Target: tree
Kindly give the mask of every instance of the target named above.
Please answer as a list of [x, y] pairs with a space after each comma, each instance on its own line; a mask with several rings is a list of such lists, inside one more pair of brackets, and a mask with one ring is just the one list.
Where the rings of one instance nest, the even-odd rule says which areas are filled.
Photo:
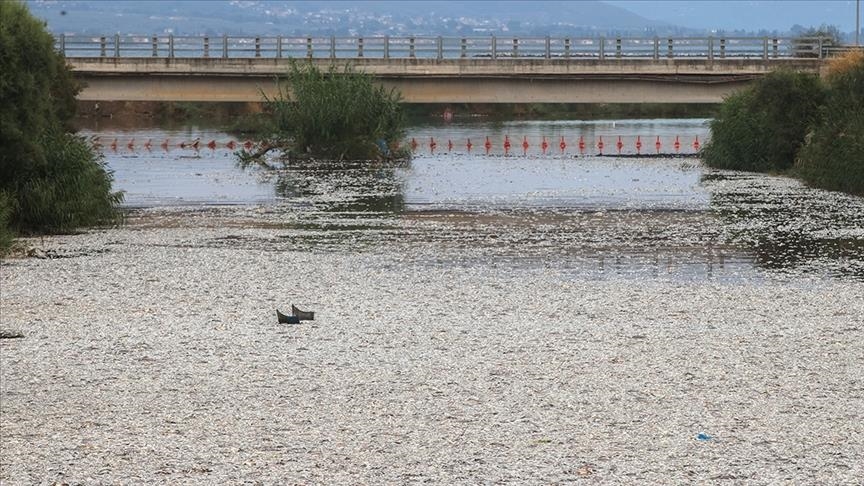
[[[401, 96], [396, 90], [388, 90], [374, 83], [370, 75], [355, 71], [348, 65], [341, 71], [332, 65], [326, 72], [311, 64], [292, 63], [286, 78], [290, 91], [281, 88], [276, 98], [265, 98], [265, 110], [270, 120], [269, 141], [264, 145], [269, 149], [280, 149], [297, 157], [309, 157], [334, 160], [369, 160], [404, 156], [397, 146], [404, 135], [404, 118], [400, 103]], [[264, 151], [254, 155], [261, 157]]]
[[102, 160], [82, 138], [69, 133], [71, 120], [75, 113], [75, 96], [80, 89], [63, 57], [54, 50], [54, 41], [41, 22], [31, 16], [25, 5], [16, 1], [2, 1], [0, 5], [0, 107], [0, 174], [0, 214], [8, 214], [8, 225], [17, 231], [34, 232], [71, 231], [75, 226], [95, 224], [111, 220], [117, 216], [116, 206], [123, 199], [121, 194], [111, 192], [112, 176], [106, 169]]

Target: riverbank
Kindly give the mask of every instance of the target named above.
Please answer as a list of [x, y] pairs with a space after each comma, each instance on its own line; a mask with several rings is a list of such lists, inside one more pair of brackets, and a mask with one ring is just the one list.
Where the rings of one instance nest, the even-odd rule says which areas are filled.
[[[0, 479], [12, 485], [39, 482], [240, 482], [354, 483], [457, 482], [555, 483], [589, 477], [602, 483], [674, 483], [715, 481], [853, 484], [864, 474], [864, 392], [857, 374], [864, 362], [864, 306], [861, 281], [769, 275], [762, 280], [583, 278], [548, 267], [509, 264], [506, 251], [491, 260], [470, 247], [394, 239], [385, 246], [362, 245], [362, 234], [400, 232], [392, 227], [344, 228], [344, 240], [335, 252], [322, 232], [314, 249], [296, 250], [296, 242], [316, 231], [275, 222], [266, 206], [213, 209], [155, 209], [133, 212], [126, 227], [31, 241], [49, 258], [5, 259], [1, 275], [3, 325], [25, 333], [24, 339], [0, 340], [3, 443]], [[277, 325], [274, 311], [293, 305], [316, 312], [316, 321], [293, 327]], [[430, 231], [456, 223], [451, 218], [416, 222]]]
[[[719, 105], [706, 104], [635, 103], [603, 104], [402, 104], [409, 124], [426, 124], [432, 122], [443, 122], [445, 112], [449, 112], [455, 122], [484, 121], [547, 120], [656, 119], [661, 118], [709, 118], [714, 116]], [[165, 128], [193, 125], [205, 127], [217, 127], [236, 134], [258, 134], [264, 127], [265, 123], [260, 116], [264, 108], [264, 103], [161, 102], [78, 102], [76, 126], [96, 131], [105, 124], [114, 128], [139, 128], [143, 126], [157, 126]]]

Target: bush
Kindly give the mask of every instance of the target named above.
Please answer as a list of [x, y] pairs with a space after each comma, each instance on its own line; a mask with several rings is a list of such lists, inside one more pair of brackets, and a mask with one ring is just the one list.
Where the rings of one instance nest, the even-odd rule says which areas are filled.
[[275, 99], [266, 99], [266, 110], [271, 114], [273, 122], [273, 137], [282, 145], [317, 158], [340, 160], [344, 159], [366, 160], [388, 155], [389, 151], [396, 146], [404, 135], [404, 118], [400, 105], [400, 94], [394, 90], [389, 91], [374, 83], [370, 75], [355, 71], [347, 65], [341, 72], [331, 65], [325, 73], [312, 64], [300, 64], [293, 62], [287, 75], [292, 95], [282, 89]]
[[702, 151], [702, 157], [706, 164], [715, 168], [766, 172], [773, 171], [783, 171], [793, 166], [797, 152], [803, 143], [809, 127], [818, 116], [825, 94], [819, 79], [812, 75], [781, 70], [769, 74], [758, 80], [750, 87], [727, 98], [721, 105], [718, 116], [711, 122], [712, 138]]
[[797, 171], [807, 183], [817, 187], [864, 195], [864, 95], [864, 55], [853, 52], [834, 62], [829, 67], [828, 81], [829, 85], [827, 102], [823, 110], [822, 122], [817, 125], [807, 145], [801, 150], [797, 164]]
[[0, 191], [5, 194], [4, 210], [9, 213], [2, 230], [6, 233], [11, 229], [28, 232], [69, 231], [80, 225], [96, 224], [115, 220], [118, 214], [116, 207], [123, 196], [110, 192], [112, 177], [94, 151], [84, 140], [66, 133], [75, 110], [75, 95], [80, 89], [62, 57], [55, 52], [53, 39], [41, 22], [31, 16], [23, 4], [13, 1], [0, 4], [0, 106], [4, 106], [0, 113]]
[[9, 223], [13, 208], [12, 205], [12, 200], [7, 193], [0, 191], [0, 256], [6, 253], [11, 246], [13, 239], [13, 235], [9, 228]]
[[114, 207], [122, 201], [122, 194], [111, 192], [112, 174], [105, 167], [101, 155], [94, 152], [86, 140], [73, 134], [61, 133], [45, 136], [42, 141], [46, 154], [46, 162], [39, 174], [29, 178], [20, 185], [17, 190], [18, 210], [15, 214], [14, 222], [18, 227], [37, 232], [69, 232], [78, 227], [114, 222], [120, 218]]

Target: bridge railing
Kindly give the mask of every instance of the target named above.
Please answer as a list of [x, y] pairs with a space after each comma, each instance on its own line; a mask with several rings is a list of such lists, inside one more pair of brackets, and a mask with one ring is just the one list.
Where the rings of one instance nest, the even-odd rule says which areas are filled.
[[627, 37], [597, 38], [559, 37], [458, 37], [424, 36], [397, 37], [381, 36], [366, 37], [194, 36], [113, 35], [109, 36], [67, 35], [56, 35], [57, 49], [67, 57], [90, 58], [115, 58], [144, 57], [167, 58], [278, 58], [354, 59], [363, 58], [386, 59], [619, 59], [719, 59], [742, 58], [769, 60], [776, 59], [823, 58], [832, 54], [836, 48], [823, 38], [757, 37], [664, 37], [642, 38]]

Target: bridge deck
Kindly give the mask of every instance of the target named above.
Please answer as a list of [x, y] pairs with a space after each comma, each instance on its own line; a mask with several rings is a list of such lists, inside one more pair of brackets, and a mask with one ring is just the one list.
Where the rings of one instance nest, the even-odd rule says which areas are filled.
[[[374, 39], [354, 39], [347, 55], [336, 39], [307, 39], [297, 46], [279, 38], [274, 48], [259, 38], [232, 48], [227, 37], [221, 39], [221, 57], [216, 57], [219, 43], [203, 38], [186, 39], [187, 45], [173, 38], [145, 37], [135, 40], [117, 36], [86, 39], [83, 44], [61, 37], [61, 46], [67, 57], [75, 72], [87, 85], [79, 96], [81, 100], [150, 101], [261, 101], [261, 93], [275, 94], [275, 77], [286, 72], [293, 61], [310, 62], [324, 69], [349, 64], [376, 77], [383, 85], [399, 89], [405, 102], [430, 103], [715, 103], [756, 78], [780, 67], [817, 74], [823, 64], [821, 43], [802, 44], [786, 40], [751, 39], [755, 48], [734, 50], [732, 41], [711, 39], [627, 40], [600, 40], [598, 44], [578, 50], [574, 41], [546, 39], [532, 50], [524, 39], [491, 40], [479, 53], [461, 48], [445, 48], [452, 39], [432, 38], [415, 45], [416, 39], [386, 39], [380, 53], [372, 49]], [[292, 47], [307, 56], [289, 57]], [[667, 41], [668, 52], [659, 48]], [[411, 50], [400, 53], [410, 42]]]

